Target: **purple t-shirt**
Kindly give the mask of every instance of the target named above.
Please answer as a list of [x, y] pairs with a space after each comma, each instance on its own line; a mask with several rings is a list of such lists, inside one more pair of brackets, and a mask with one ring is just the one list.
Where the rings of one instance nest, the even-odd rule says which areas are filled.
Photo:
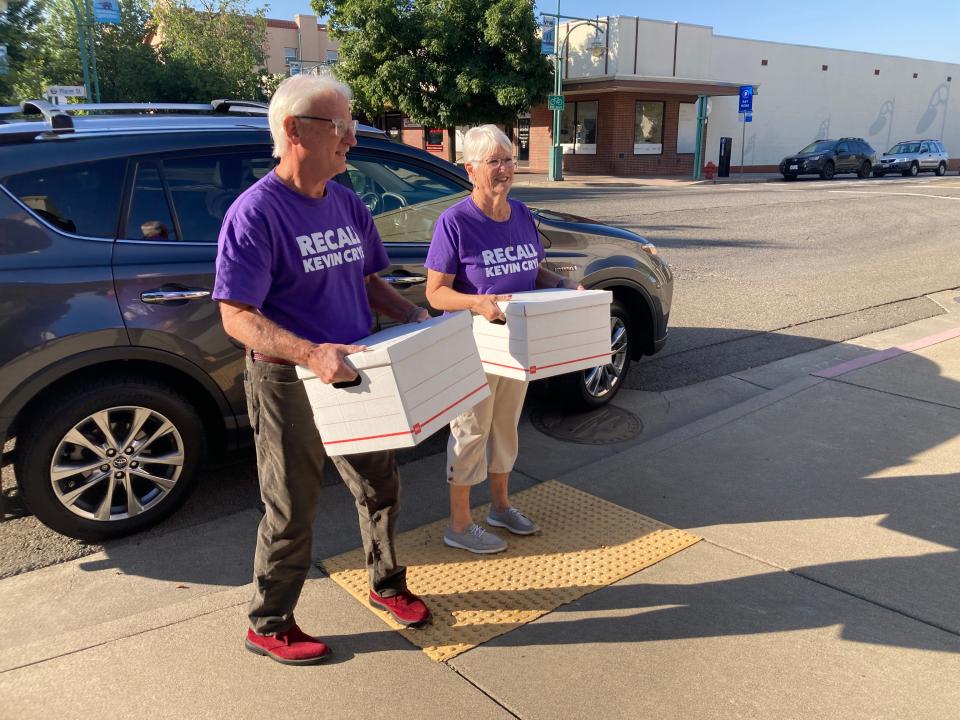
[[505, 294], [536, 289], [536, 279], [540, 264], [544, 258], [544, 252], [532, 213], [522, 202], [509, 200], [511, 211], [510, 220], [496, 221], [483, 214], [469, 195], [439, 215], [425, 263], [428, 269], [454, 276], [453, 289], [466, 294]]
[[263, 315], [281, 327], [313, 343], [352, 343], [370, 333], [372, 319], [364, 278], [387, 267], [390, 262], [370, 213], [354, 192], [333, 181], [327, 182], [325, 196], [312, 199], [290, 189], [271, 172], [240, 195], [227, 212], [219, 236], [213, 299], [239, 302], [259, 309]]

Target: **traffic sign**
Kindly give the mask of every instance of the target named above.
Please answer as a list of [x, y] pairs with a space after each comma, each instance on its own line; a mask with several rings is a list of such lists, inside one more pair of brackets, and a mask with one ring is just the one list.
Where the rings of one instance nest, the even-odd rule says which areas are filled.
[[82, 98], [86, 98], [86, 92], [84, 86], [67, 86], [48, 86], [45, 90], [45, 95], [51, 102], [57, 102], [59, 98], [77, 97]]
[[563, 95], [548, 95], [548, 109], [553, 110], [563, 110], [565, 106], [565, 101]]
[[750, 113], [746, 113], [745, 116], [745, 122], [748, 123], [752, 122], [752, 114]]
[[301, 74], [301, 62], [289, 62], [289, 75], [293, 76]]
[[746, 85], [744, 86], [740, 86], [739, 91], [739, 113], [748, 113], [752, 111], [752, 104], [754, 92], [753, 86]]

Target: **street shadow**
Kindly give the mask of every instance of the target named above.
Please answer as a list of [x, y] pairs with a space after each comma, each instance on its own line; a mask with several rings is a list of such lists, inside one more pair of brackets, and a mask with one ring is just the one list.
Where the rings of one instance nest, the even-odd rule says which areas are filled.
[[886, 136], [882, 148], [876, 148], [881, 153], [891, 147], [891, 139], [893, 122], [896, 106], [895, 99], [888, 99], [883, 102], [874, 121], [871, 125], [868, 131], [870, 137], [873, 138], [886, 130]]
[[938, 116], [942, 114], [942, 125], [939, 137], [943, 138], [943, 131], [945, 127], [950, 95], [950, 84], [945, 82], [936, 87], [931, 95], [927, 107], [922, 115], [919, 119], [916, 128], [916, 133], [921, 134], [926, 133], [929, 128], [933, 125]]

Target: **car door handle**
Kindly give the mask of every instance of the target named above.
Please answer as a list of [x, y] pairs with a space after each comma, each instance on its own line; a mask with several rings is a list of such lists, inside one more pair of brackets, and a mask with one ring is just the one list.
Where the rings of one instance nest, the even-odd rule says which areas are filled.
[[426, 281], [427, 277], [420, 275], [387, 275], [382, 276], [384, 280], [392, 285], [409, 286], [420, 284]]
[[143, 292], [140, 297], [143, 302], [149, 304], [160, 304], [198, 300], [208, 298], [211, 294], [210, 290], [203, 288], [182, 288], [178, 289], [156, 289]]

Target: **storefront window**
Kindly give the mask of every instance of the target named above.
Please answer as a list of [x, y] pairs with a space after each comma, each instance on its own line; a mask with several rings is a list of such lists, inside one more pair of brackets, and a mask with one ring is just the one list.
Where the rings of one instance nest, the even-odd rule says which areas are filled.
[[596, 154], [598, 105], [598, 101], [566, 103], [561, 118], [560, 139], [564, 154]]
[[662, 154], [664, 103], [660, 102], [637, 101], [635, 113], [634, 155], [647, 154]]
[[679, 110], [678, 128], [677, 139], [677, 154], [691, 153], [695, 153], [697, 120], [695, 103], [679, 103]]

